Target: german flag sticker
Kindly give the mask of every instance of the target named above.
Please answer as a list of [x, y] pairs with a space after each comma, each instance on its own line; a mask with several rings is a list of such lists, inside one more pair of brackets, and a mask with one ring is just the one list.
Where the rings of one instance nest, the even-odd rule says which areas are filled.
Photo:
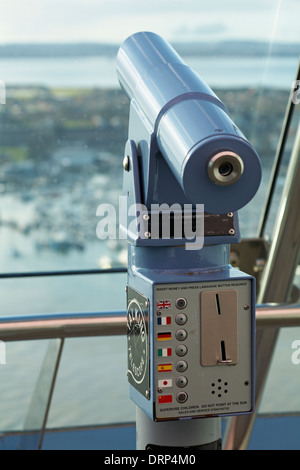
[[158, 333], [157, 335], [157, 339], [158, 341], [162, 341], [171, 340], [171, 332], [166, 332], [162, 333]]

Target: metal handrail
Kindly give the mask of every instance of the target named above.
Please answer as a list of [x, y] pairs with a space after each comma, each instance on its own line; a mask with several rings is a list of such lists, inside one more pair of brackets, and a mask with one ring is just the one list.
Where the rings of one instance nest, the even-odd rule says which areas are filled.
[[[121, 335], [126, 335], [126, 311], [112, 311], [110, 312], [70, 313], [33, 315], [29, 316], [5, 317], [0, 318], [0, 339], [7, 342], [16, 341], [61, 338], [102, 336]], [[282, 305], [264, 304], [256, 306], [256, 324], [257, 328], [275, 328], [300, 326], [300, 305]]]
[[45, 277], [50, 277], [82, 275], [97, 275], [102, 274], [123, 273], [127, 273], [127, 267], [113, 267], [115, 268], [90, 269], [68, 270], [41, 271], [23, 272], [14, 272], [0, 273], [0, 279], [25, 278], [40, 277], [38, 278]]
[[105, 312], [101, 313], [85, 313], [33, 315], [29, 316], [8, 317], [0, 319], [0, 340], [5, 341], [16, 341], [44, 339], [99, 336], [122, 335], [126, 333], [126, 319], [125, 312]]

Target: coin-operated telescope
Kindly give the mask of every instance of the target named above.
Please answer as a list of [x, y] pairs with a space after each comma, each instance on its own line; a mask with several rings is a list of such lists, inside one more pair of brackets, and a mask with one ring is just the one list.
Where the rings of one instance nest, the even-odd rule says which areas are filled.
[[225, 106], [199, 76], [188, 67], [169, 44], [156, 34], [141, 32], [129, 37], [120, 48], [117, 59], [117, 71], [120, 84], [130, 100], [129, 130], [124, 159], [123, 195], [127, 202], [128, 218], [122, 229], [127, 231], [128, 248], [127, 322], [128, 326], [128, 376], [131, 397], [137, 406], [138, 448], [186, 447], [199, 449], [220, 447], [220, 417], [252, 412], [254, 400], [255, 281], [252, 277], [231, 267], [229, 263], [230, 245], [240, 240], [237, 211], [248, 203], [256, 193], [261, 179], [261, 166], [256, 152], [231, 119]]

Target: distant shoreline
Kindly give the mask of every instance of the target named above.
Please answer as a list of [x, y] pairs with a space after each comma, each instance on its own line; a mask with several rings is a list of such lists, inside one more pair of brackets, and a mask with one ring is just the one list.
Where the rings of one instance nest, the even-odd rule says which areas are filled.
[[[270, 47], [268, 43], [252, 41], [224, 41], [222, 42], [174, 43], [174, 46], [180, 55], [187, 56], [196, 56], [209, 57], [213, 56], [224, 57], [230, 56], [239, 57], [262, 57], [270, 55], [280, 57], [298, 57], [300, 54], [300, 43], [293, 43], [289, 44], [281, 43], [275, 43]], [[0, 45], [0, 58], [14, 59], [19, 58], [32, 58], [57, 57], [86, 57], [98, 55], [111, 57], [116, 55], [120, 46], [116, 44], [87, 43], [9, 43]]]
[[[4, 58], [0, 56], [0, 80], [8, 87], [12, 85], [32, 85], [62, 88], [86, 88], [119, 89], [119, 85], [116, 70], [116, 55], [107, 56], [99, 55], [75, 57], [57, 57], [53, 55], [37, 57], [18, 57]], [[204, 81], [214, 88], [266, 87], [279, 89], [290, 88], [292, 82], [295, 78], [298, 65], [298, 57], [292, 56], [268, 56], [246, 57], [206, 56], [187, 55], [182, 57], [188, 66], [202, 77]]]

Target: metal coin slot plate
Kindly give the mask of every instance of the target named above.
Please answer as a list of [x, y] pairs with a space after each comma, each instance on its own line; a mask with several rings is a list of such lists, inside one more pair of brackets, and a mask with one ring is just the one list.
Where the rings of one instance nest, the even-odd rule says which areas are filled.
[[[253, 296], [253, 279], [242, 273], [239, 279], [217, 280], [156, 285], [153, 306], [153, 358], [152, 369], [154, 390], [152, 395], [154, 402], [154, 419], [161, 420], [202, 417], [207, 416], [220, 416], [252, 412], [253, 398], [254, 326], [252, 302]], [[185, 314], [185, 325], [178, 324], [178, 314]], [[178, 308], [178, 299], [185, 299], [185, 306], [182, 310]], [[178, 334], [182, 329], [185, 334]], [[181, 300], [179, 306], [183, 305]]]

